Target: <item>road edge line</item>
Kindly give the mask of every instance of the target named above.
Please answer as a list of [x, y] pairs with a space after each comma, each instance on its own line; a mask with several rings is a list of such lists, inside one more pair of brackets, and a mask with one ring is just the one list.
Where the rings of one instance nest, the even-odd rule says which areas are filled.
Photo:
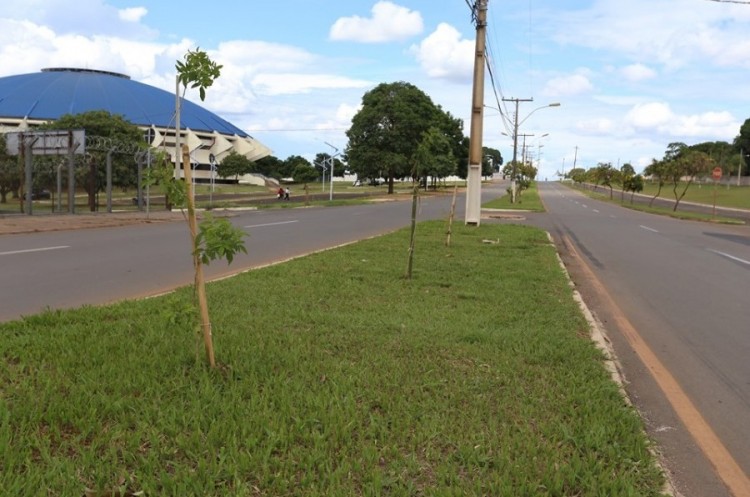
[[635, 328], [620, 310], [607, 290], [575, 248], [569, 239], [563, 235], [563, 242], [569, 247], [572, 257], [576, 258], [597, 292], [614, 311], [613, 318], [628, 343], [648, 370], [689, 433], [714, 468], [717, 475], [733, 495], [738, 497], [750, 495], [750, 480], [674, 377], [642, 338]]

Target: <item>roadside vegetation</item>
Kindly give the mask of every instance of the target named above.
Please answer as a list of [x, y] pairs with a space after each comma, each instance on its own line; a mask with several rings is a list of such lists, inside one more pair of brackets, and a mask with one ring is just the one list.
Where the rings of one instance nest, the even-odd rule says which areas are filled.
[[[633, 210], [672, 217], [676, 219], [716, 222], [724, 224], [745, 224], [742, 220], [704, 213], [678, 210], [676, 211], [670, 207], [651, 206], [647, 203], [640, 203], [627, 201], [623, 202], [617, 199], [610, 199], [609, 195], [601, 192], [580, 187], [580, 185], [576, 185], [576, 188], [589, 197], [619, 205]], [[721, 205], [717, 201], [717, 206]]]
[[536, 212], [544, 212], [545, 209], [540, 199], [536, 182], [530, 182], [528, 187], [520, 191], [514, 204], [510, 195], [504, 195], [483, 204], [482, 208], [521, 210]]
[[[570, 169], [563, 177], [583, 189], [588, 183], [609, 189], [609, 198], [613, 201], [617, 196], [623, 204], [627, 198], [633, 205], [634, 194], [642, 194], [651, 197], [648, 207], [652, 207], [657, 198], [673, 200], [672, 211], [677, 212], [682, 201], [713, 205], [715, 200], [717, 206], [750, 209], [750, 187], [733, 186], [738, 173], [747, 172], [746, 165], [750, 148], [750, 118], [742, 126], [734, 144], [723, 142], [709, 142], [689, 146], [680, 142], [669, 143], [662, 159], [655, 159], [644, 169], [643, 174], [636, 174], [632, 164], [626, 163], [617, 169], [608, 162], [600, 162], [595, 167]], [[722, 178], [723, 185], [717, 185], [716, 180]]]
[[446, 248], [444, 222], [419, 223], [412, 280], [402, 278], [409, 229], [208, 284], [218, 368], [206, 366], [190, 287], [162, 297], [69, 311], [51, 311], [0, 325], [0, 495], [202, 495], [303, 495], [307, 496], [400, 495], [660, 495], [663, 482], [637, 414], [625, 401], [607, 373], [545, 232], [525, 226], [483, 224], [480, 228], [455, 224], [452, 243]]
[[[722, 184], [714, 185], [713, 181], [707, 180], [705, 182], [699, 183], [690, 188], [685, 196], [684, 201], [689, 202], [700, 203], [708, 205], [713, 205], [715, 195], [717, 206], [732, 208], [750, 209], [750, 187], [746, 186], [736, 186], [736, 184]], [[658, 184], [645, 181], [642, 194], [651, 197], [657, 196], [658, 188]], [[661, 191], [657, 198], [660, 198], [673, 201], [674, 197], [671, 195], [671, 191]], [[678, 187], [682, 187], [681, 183]]]

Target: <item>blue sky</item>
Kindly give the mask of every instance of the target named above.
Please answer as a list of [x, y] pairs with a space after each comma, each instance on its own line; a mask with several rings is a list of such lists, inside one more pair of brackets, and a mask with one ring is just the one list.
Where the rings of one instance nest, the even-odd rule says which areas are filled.
[[[346, 144], [345, 132], [366, 91], [382, 82], [407, 81], [419, 87], [442, 107], [469, 123], [475, 31], [466, 0], [289, 0], [282, 2], [111, 0], [4, 0], [0, 16], [0, 76], [33, 72], [45, 67], [69, 66], [116, 71], [130, 75], [133, 79], [174, 91], [174, 61], [198, 45], [225, 67], [203, 105], [234, 123], [273, 149], [275, 156], [301, 155], [311, 158], [318, 152], [330, 151], [325, 141], [343, 150]], [[540, 177], [552, 178], [564, 168], [595, 166], [598, 162], [631, 163], [639, 170], [663, 153], [670, 142], [732, 141], [750, 112], [750, 93], [747, 89], [750, 72], [750, 5], [702, 0], [489, 0], [488, 39], [495, 90], [487, 79], [486, 104], [503, 108], [504, 117], [496, 110], [485, 108], [484, 144], [499, 149], [507, 161], [512, 157], [512, 131], [513, 105], [498, 98], [534, 98], [519, 105], [520, 134], [527, 134], [527, 147], [540, 167]], [[544, 107], [558, 101], [561, 107]]]

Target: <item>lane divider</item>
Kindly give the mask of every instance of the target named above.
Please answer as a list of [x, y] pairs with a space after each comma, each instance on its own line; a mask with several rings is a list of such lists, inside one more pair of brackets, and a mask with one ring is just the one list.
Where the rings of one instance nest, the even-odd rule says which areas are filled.
[[297, 220], [292, 220], [290, 221], [276, 222], [272, 223], [268, 223], [252, 225], [244, 226], [244, 228], [254, 228], [263, 227], [274, 226], [290, 224], [300, 222]]
[[9, 255], [21, 254], [26, 253], [31, 253], [47, 251], [65, 249], [70, 248], [70, 246], [54, 246], [52, 247], [47, 247], [32, 249], [17, 250], [15, 251], [0, 252], [0, 256]]

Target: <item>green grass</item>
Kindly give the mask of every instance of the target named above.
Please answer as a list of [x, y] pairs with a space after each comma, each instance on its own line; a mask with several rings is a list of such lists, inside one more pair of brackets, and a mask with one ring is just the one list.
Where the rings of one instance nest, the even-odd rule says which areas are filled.
[[[750, 209], [750, 187], [747, 186], [721, 185], [716, 186], [716, 206], [745, 209]], [[714, 199], [714, 184], [694, 184], [689, 187], [685, 196], [682, 201], [701, 203], [709, 205], [713, 205]], [[665, 184], [661, 191], [659, 197], [674, 202], [673, 184]], [[642, 194], [648, 196], [653, 197], [658, 192], [658, 185], [647, 182], [645, 182]], [[681, 183], [678, 186], [678, 193], [682, 192], [685, 184]], [[616, 189], [615, 195], [618, 199], [620, 194]]]
[[545, 210], [538, 193], [537, 183], [533, 183], [528, 189], [524, 190], [518, 198], [516, 203], [511, 203], [511, 199], [510, 194], [506, 194], [483, 204], [484, 208], [523, 210], [537, 212], [544, 212]]
[[625, 194], [624, 201], [621, 201], [619, 193], [615, 192], [611, 200], [608, 193], [595, 192], [587, 189], [583, 189], [576, 185], [572, 185], [588, 197], [618, 205], [634, 210], [654, 214], [667, 216], [678, 219], [720, 223], [723, 224], [735, 224], [740, 225], [745, 224], [742, 220], [704, 213], [679, 210], [675, 211], [670, 207], [651, 206], [644, 204], [634, 202], [630, 204], [630, 196]]
[[485, 225], [478, 227], [455, 225], [451, 248], [444, 247], [445, 223], [431, 222], [418, 225], [413, 281], [405, 280], [407, 230], [247, 273], [208, 286], [218, 369], [206, 368], [200, 339], [192, 324], [190, 289], [157, 298], [63, 312], [53, 311], [0, 325], [0, 496], [83, 495], [85, 487], [101, 492], [143, 492], [147, 496], [420, 496], [424, 495], [561, 496], [658, 496], [663, 482], [636, 411], [625, 402], [604, 367], [545, 233], [527, 226]]

